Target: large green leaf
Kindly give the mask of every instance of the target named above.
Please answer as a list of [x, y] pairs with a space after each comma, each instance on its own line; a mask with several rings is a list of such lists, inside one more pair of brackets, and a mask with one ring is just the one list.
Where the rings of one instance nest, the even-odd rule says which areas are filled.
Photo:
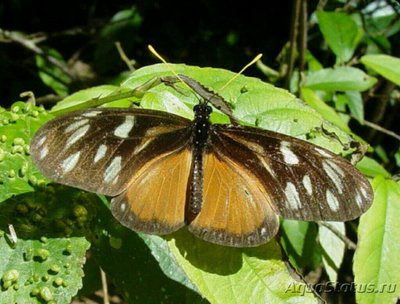
[[231, 248], [213, 245], [198, 239], [182, 229], [169, 240], [168, 245], [178, 263], [203, 296], [212, 303], [318, 303], [310, 293], [302, 293], [308, 288], [305, 284], [297, 281], [292, 278], [282, 258], [279, 247], [274, 240], [265, 245], [247, 249]]
[[14, 195], [20, 194], [32, 191], [34, 186], [43, 183], [43, 177], [37, 170], [33, 164], [29, 156], [29, 143], [31, 138], [38, 128], [51, 117], [40, 108], [20, 102], [12, 104], [10, 111], [6, 111], [0, 108], [0, 203]]
[[355, 282], [357, 286], [356, 297], [358, 303], [396, 303], [400, 294], [400, 264], [398, 260], [400, 249], [400, 185], [394, 181], [378, 176], [373, 180], [372, 184], [375, 195], [374, 202], [371, 208], [361, 217], [358, 232], [359, 241], [354, 260], [354, 266]]
[[[35, 303], [47, 303], [53, 300], [53, 303], [71, 303], [72, 298], [82, 286], [82, 281], [83, 273], [82, 268], [85, 261], [85, 254], [90, 244], [84, 238], [80, 237], [71, 238], [67, 239], [59, 238], [50, 239], [45, 242], [38, 240], [25, 240], [19, 239], [14, 247], [8, 245], [4, 236], [0, 240], [0, 259], [2, 262], [0, 265], [0, 273], [2, 288], [0, 292], [0, 303], [22, 303], [26, 304]], [[13, 274], [13, 279], [8, 278]], [[29, 261], [28, 255], [32, 256]], [[69, 250], [68, 254], [65, 250]]]
[[361, 70], [357, 68], [351, 67], [338, 67], [334, 68], [328, 68], [316, 71], [312, 71], [307, 73], [305, 82], [304, 86], [314, 90], [335, 91], [364, 91], [372, 87], [376, 82], [376, 78], [370, 76], [365, 73]]
[[339, 12], [327, 12], [319, 11], [317, 13], [318, 23], [321, 31], [329, 46], [336, 55], [339, 62], [345, 62], [350, 60], [354, 53], [354, 51], [358, 44], [362, 36], [362, 30], [352, 18], [352, 17], [347, 14]]
[[[82, 269], [89, 243], [84, 237], [88, 220], [94, 217], [89, 208], [91, 200], [88, 195], [80, 191], [73, 191], [69, 188], [59, 187], [48, 187], [46, 191], [37, 191], [16, 196], [0, 204], [0, 230], [10, 233], [9, 237], [3, 232], [3, 237], [0, 237], [0, 303], [51, 303], [70, 303], [72, 298], [82, 286], [82, 278], [84, 274]], [[11, 232], [9, 232], [10, 225], [16, 233], [16, 240], [12, 240]], [[10, 274], [14, 274], [14, 278], [10, 278]]]
[[382, 54], [378, 54], [376, 55], [366, 55], [361, 58], [361, 62], [368, 67], [371, 68], [384, 77], [396, 84], [400, 86], [400, 58]]

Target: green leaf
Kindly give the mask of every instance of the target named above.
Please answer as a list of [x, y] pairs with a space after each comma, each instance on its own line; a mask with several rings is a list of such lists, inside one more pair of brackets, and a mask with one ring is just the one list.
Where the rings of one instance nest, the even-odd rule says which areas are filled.
[[372, 87], [376, 83], [377, 79], [368, 75], [361, 70], [357, 68], [351, 67], [337, 67], [335, 68], [329, 68], [316, 71], [312, 71], [307, 73], [305, 81], [304, 86], [314, 90], [337, 91], [364, 91]]
[[344, 93], [344, 97], [345, 96], [351, 113], [353, 114], [354, 118], [360, 122], [360, 124], [364, 124], [364, 105], [362, 97], [360, 93], [355, 91], [348, 91]]
[[306, 56], [306, 61], [308, 65], [308, 69], [312, 71], [315, 71], [323, 69], [323, 66], [313, 54], [308, 50], [307, 49]]
[[167, 237], [163, 238], [158, 236], [142, 234], [139, 235], [147, 245], [150, 249], [152, 254], [156, 259], [159, 263], [159, 266], [166, 276], [197, 292], [199, 292], [195, 285], [191, 282], [181, 267], [177, 262], [174, 255], [169, 248], [167, 240], [171, 239], [171, 237]]
[[395, 57], [388, 55], [380, 54], [378, 55], [366, 55], [361, 58], [361, 62], [366, 66], [372, 69], [387, 79], [400, 86], [400, 58]]
[[[82, 281], [83, 273], [82, 268], [85, 261], [85, 254], [90, 244], [82, 237], [78, 237], [66, 239], [58, 238], [47, 240], [46, 244], [38, 240], [27, 240], [19, 239], [16, 245], [12, 247], [8, 244], [4, 236], [0, 240], [0, 248], [2, 248], [0, 255], [0, 274], [2, 289], [0, 292], [0, 303], [41, 303], [53, 300], [57, 303], [71, 303], [72, 298], [82, 286]], [[17, 274], [17, 278], [13, 281], [4, 280], [11, 271]], [[61, 248], [72, 248], [71, 252], [67, 256]], [[25, 257], [32, 254], [33, 260], [27, 261]]]
[[[0, 230], [7, 232], [0, 239], [0, 282], [1, 286], [0, 293], [0, 303], [47, 303], [52, 299], [56, 303], [71, 303], [72, 298], [82, 286], [83, 273], [82, 269], [89, 243], [83, 235], [88, 219], [94, 215], [89, 213], [87, 194], [59, 186], [54, 188], [49, 186], [46, 191], [39, 191], [16, 196], [0, 204]], [[15, 230], [17, 239], [13, 241], [9, 234], [9, 224]], [[6, 279], [10, 272], [18, 273], [18, 278], [14, 280]]]
[[348, 106], [353, 116], [360, 124], [364, 124], [364, 105], [361, 94], [359, 92], [351, 91], [347, 91], [343, 93], [345, 94], [340, 94], [336, 95], [336, 99], [335, 102], [336, 106], [341, 105]]
[[33, 191], [34, 187], [40, 184], [44, 181], [42, 176], [33, 164], [29, 156], [29, 143], [31, 138], [38, 128], [45, 122], [52, 117], [44, 112], [42, 108], [32, 106], [31, 104], [26, 104], [22, 102], [17, 102], [12, 105], [10, 111], [6, 111], [0, 112], [0, 203], [14, 195], [20, 194]]
[[400, 148], [395, 152], [394, 157], [396, 162], [396, 166], [399, 167], [400, 167]]
[[378, 145], [374, 147], [374, 151], [375, 153], [384, 164], [388, 164], [389, 162], [389, 158], [383, 146], [382, 145]]
[[272, 241], [265, 245], [253, 248], [242, 249], [225, 247], [211, 244], [198, 239], [184, 230], [179, 230], [168, 243], [169, 248], [189, 278], [196, 286], [204, 297], [211, 303], [317, 303], [312, 294], [303, 292], [308, 288], [305, 284], [295, 281], [290, 275], [281, 255], [279, 247], [276, 242]]
[[319, 11], [317, 14], [318, 21], [320, 29], [329, 46], [336, 56], [339, 62], [346, 62], [351, 59], [358, 44], [362, 36], [362, 30], [350, 16], [344, 13], [338, 12], [327, 12]]
[[[345, 244], [338, 236], [325, 226], [320, 226], [319, 231], [319, 239], [322, 249], [322, 260], [326, 271], [331, 282], [337, 282], [338, 276], [338, 272], [344, 257], [345, 249]], [[346, 234], [345, 229], [345, 224], [342, 222], [329, 222], [330, 226], [331, 225], [344, 235]]]
[[151, 92], [145, 95], [142, 99], [140, 103], [144, 108], [149, 109], [165, 111], [171, 113], [193, 119], [194, 118], [193, 111], [189, 106], [185, 104], [185, 100], [185, 96], [179, 98], [168, 91], [164, 91], [157, 94], [152, 94]]
[[292, 264], [298, 268], [304, 268], [306, 267], [313, 268], [321, 262], [321, 254], [320, 249], [316, 241], [317, 235], [317, 231], [315, 223], [291, 220], [282, 220], [281, 231], [282, 236], [281, 241], [282, 245]]
[[312, 90], [307, 88], [301, 88], [301, 97], [305, 102], [319, 113], [328, 121], [339, 127], [346, 132], [350, 132], [350, 130], [346, 123], [339, 116], [334, 109], [329, 106], [323, 101], [319, 98], [317, 94]]
[[398, 286], [400, 286], [400, 264], [398, 261], [398, 255], [400, 251], [400, 185], [393, 181], [385, 179], [381, 176], [377, 176], [372, 183], [375, 195], [374, 202], [371, 208], [361, 217], [358, 232], [359, 241], [354, 260], [354, 266], [355, 282], [357, 286], [356, 299], [358, 303], [396, 303], [400, 293]]
[[[41, 55], [36, 55], [36, 64], [39, 70], [39, 75], [43, 82], [49, 87], [55, 91], [58, 95], [62, 96], [66, 96], [68, 93], [68, 86], [71, 81], [70, 77], [61, 69], [50, 62]], [[44, 51], [50, 56], [58, 60], [62, 64], [66, 64], [61, 54], [57, 50], [53, 49], [48, 49]]]
[[387, 178], [391, 177], [390, 176], [390, 173], [385, 170], [377, 161], [369, 157], [365, 156], [361, 161], [357, 163], [357, 168], [365, 175], [371, 177], [375, 177], [379, 175], [381, 175]]
[[382, 5], [378, 5], [374, 2], [369, 2], [369, 4], [364, 8], [362, 13], [364, 17], [363, 24], [370, 37], [373, 37], [375, 41], [377, 36], [382, 35], [385, 37], [389, 37], [399, 32], [400, 28], [400, 21], [394, 6], [392, 6], [390, 2], [382, 3]]

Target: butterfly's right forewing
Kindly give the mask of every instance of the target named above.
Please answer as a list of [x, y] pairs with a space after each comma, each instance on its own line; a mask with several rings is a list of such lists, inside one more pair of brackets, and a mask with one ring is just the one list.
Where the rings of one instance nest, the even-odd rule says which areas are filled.
[[373, 193], [371, 187], [367, 179], [353, 166], [345, 159], [327, 150], [302, 140], [285, 135], [257, 128], [237, 126], [213, 125], [212, 144], [225, 159], [239, 162], [243, 168], [252, 172], [263, 185], [270, 198], [269, 202], [273, 207], [276, 213], [285, 218], [298, 220], [321, 221], [347, 221], [358, 217], [372, 205]]

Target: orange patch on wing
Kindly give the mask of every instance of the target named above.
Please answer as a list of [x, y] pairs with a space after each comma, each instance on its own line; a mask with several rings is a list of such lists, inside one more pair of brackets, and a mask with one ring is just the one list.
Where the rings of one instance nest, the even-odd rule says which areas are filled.
[[205, 155], [204, 164], [203, 206], [200, 212], [194, 220], [190, 223], [189, 230], [199, 237], [211, 242], [219, 244], [241, 247], [246, 246], [256, 246], [266, 242], [272, 238], [276, 233], [279, 225], [278, 217], [272, 210], [269, 196], [260, 182], [253, 174], [227, 157], [219, 158], [215, 153], [209, 153]]
[[115, 217], [124, 225], [134, 230], [152, 234], [166, 234], [175, 231], [184, 225], [184, 218], [186, 198], [186, 191], [189, 178], [191, 163], [191, 153], [188, 148], [168, 155], [163, 155], [149, 163], [135, 174], [130, 185], [126, 191], [112, 201], [112, 211]]

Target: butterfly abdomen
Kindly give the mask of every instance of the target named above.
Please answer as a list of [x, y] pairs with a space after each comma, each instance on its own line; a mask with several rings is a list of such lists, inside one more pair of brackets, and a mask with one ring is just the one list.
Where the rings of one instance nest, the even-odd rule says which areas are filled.
[[205, 104], [199, 104], [194, 108], [195, 115], [195, 119], [192, 124], [192, 155], [193, 155], [191, 168], [190, 179], [188, 185], [188, 197], [185, 216], [186, 222], [190, 223], [201, 210], [203, 202], [203, 159], [206, 151], [211, 123], [210, 124], [209, 117], [211, 113], [211, 108]]

